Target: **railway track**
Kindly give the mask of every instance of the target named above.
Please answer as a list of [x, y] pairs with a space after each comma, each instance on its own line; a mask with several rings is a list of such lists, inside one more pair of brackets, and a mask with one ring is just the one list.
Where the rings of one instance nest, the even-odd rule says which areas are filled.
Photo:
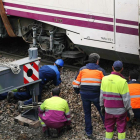
[[[17, 59], [15, 60], [21, 59], [26, 57], [24, 56], [22, 56], [9, 53], [2, 51], [0, 51], [0, 55], [3, 57]], [[73, 71], [75, 71], [79, 70], [80, 67], [70, 65], [66, 64], [64, 65], [64, 69], [69, 69]], [[41, 59], [41, 65], [52, 65], [55, 63], [53, 61], [49, 61], [44, 59]]]
[[[124, 69], [122, 74], [124, 75], [127, 80], [129, 80], [128, 76], [128, 72], [133, 69], [139, 69], [140, 72], [140, 66], [131, 64], [130, 65], [126, 63], [124, 63]], [[15, 54], [9, 53], [2, 51], [0, 51], [0, 55], [2, 55], [4, 57], [8, 58], [12, 58], [16, 60], [21, 59], [26, 57], [27, 56], [22, 56]], [[72, 71], [77, 71], [83, 66], [76, 66], [65, 64], [64, 67], [64, 72], [67, 68], [68, 69]], [[109, 63], [111, 61], [107, 60], [101, 60], [102, 64], [104, 63], [108, 63], [107, 70], [105, 67], [106, 73], [108, 75], [110, 74], [112, 65]], [[54, 61], [44, 60], [46, 59], [41, 59], [41, 61], [40, 65], [53, 65], [54, 63]], [[104, 69], [104, 66], [107, 64], [104, 64], [103, 67]], [[113, 65], [113, 62], [112, 63]], [[101, 66], [102, 68], [102, 65]]]

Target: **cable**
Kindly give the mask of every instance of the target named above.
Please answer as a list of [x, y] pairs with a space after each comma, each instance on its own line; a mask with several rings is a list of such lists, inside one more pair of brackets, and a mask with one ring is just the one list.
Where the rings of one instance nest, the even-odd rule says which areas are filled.
[[21, 70], [18, 64], [13, 64], [5, 62], [6, 63], [0, 63], [0, 66], [4, 66], [10, 68], [14, 74], [19, 74], [19, 73]]

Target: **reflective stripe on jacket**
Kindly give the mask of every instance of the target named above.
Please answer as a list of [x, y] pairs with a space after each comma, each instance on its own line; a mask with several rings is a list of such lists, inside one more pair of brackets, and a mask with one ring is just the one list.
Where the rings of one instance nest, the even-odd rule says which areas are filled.
[[108, 108], [121, 108], [125, 107], [127, 111], [131, 106], [130, 105], [130, 97], [129, 92], [128, 85], [126, 80], [120, 76], [115, 74], [110, 74], [109, 76], [105, 76], [102, 80], [101, 88], [100, 101], [100, 106], [104, 106], [103, 105]]
[[131, 101], [131, 105], [133, 109], [140, 108], [140, 83], [137, 81], [130, 81], [128, 85], [130, 94]]
[[57, 96], [54, 96], [50, 98], [45, 100], [41, 105], [39, 109], [39, 116], [43, 122], [62, 122], [71, 121], [70, 115], [69, 108], [67, 101]]
[[[88, 63], [87, 65], [81, 68], [78, 74], [73, 82], [73, 86], [76, 92], [76, 88], [81, 90], [82, 91], [90, 91], [98, 93], [100, 93], [100, 89], [101, 81], [104, 75], [105, 74], [102, 74], [106, 72], [96, 64], [94, 63]], [[78, 91], [79, 93], [79, 90]]]

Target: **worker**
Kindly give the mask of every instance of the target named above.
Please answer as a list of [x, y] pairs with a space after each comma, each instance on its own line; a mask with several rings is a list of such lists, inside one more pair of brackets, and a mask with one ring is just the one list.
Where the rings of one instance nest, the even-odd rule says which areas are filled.
[[49, 130], [49, 128], [53, 128], [57, 130], [57, 135], [58, 137], [60, 133], [62, 128], [65, 126], [67, 126], [68, 129], [72, 128], [70, 127], [71, 121], [69, 107], [67, 101], [61, 98], [60, 95], [60, 89], [58, 88], [54, 88], [52, 91], [52, 97], [48, 99], [47, 99], [40, 105], [39, 110], [39, 115], [38, 113], [39, 119], [40, 120], [43, 130], [43, 131], [46, 137], [48, 137], [50, 135]]
[[[140, 82], [138, 80], [139, 76], [139, 72], [136, 70], [132, 70], [134, 71], [130, 71], [129, 74], [129, 81], [128, 85], [130, 94], [131, 102], [132, 109], [134, 113], [134, 119], [135, 117], [136, 121], [140, 121]], [[131, 122], [133, 121], [129, 121], [128, 123], [130, 128], [131, 127], [133, 123]]]
[[102, 80], [101, 86], [100, 101], [101, 111], [103, 115], [105, 112], [105, 125], [106, 131], [105, 140], [112, 140], [113, 138], [113, 132], [115, 124], [117, 124], [118, 138], [118, 140], [125, 140], [126, 136], [124, 135], [126, 135], [125, 130], [126, 132], [126, 123], [127, 111], [129, 111], [130, 117], [131, 120], [134, 116], [130, 103], [130, 98], [128, 86], [127, 82], [124, 78], [121, 73], [123, 69], [123, 64], [120, 60], [114, 62], [112, 67], [113, 71], [110, 75], [104, 77]]
[[[50, 81], [53, 80], [53, 84], [56, 86], [58, 86], [61, 82], [60, 74], [62, 70], [63, 64], [64, 66], [64, 61], [61, 59], [57, 59], [54, 64], [55, 65], [46, 65], [42, 66], [39, 70], [39, 77], [42, 81], [39, 84], [39, 92], [38, 101], [41, 101], [41, 97], [42, 91], [43, 86]], [[9, 92], [7, 96], [7, 100], [9, 101], [13, 98], [17, 100], [24, 100], [28, 99], [30, 100], [24, 101], [19, 101], [18, 104], [19, 106], [23, 105], [32, 104], [32, 99], [30, 93], [29, 87], [25, 88], [27, 89], [26, 92]]]
[[99, 99], [100, 95], [100, 89], [101, 81], [105, 74], [105, 70], [101, 68], [98, 64], [99, 64], [100, 57], [99, 54], [95, 53], [91, 53], [89, 56], [88, 63], [80, 69], [74, 81], [73, 82], [73, 86], [75, 93], [79, 94], [80, 93], [83, 104], [84, 114], [85, 112], [85, 130], [86, 134], [89, 139], [93, 139], [92, 132], [91, 114], [91, 103], [93, 103], [96, 107], [99, 112], [102, 119], [104, 122], [104, 118], [102, 115], [100, 111]]

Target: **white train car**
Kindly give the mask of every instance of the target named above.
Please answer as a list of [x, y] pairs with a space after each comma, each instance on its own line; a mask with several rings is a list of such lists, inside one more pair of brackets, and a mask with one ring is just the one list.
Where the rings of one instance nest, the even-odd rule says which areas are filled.
[[[84, 52], [88, 54], [92, 52], [96, 52], [100, 54], [102, 58], [113, 60], [119, 59], [124, 62], [140, 64], [139, 57], [139, 35], [139, 8], [140, 0], [2, 0], [6, 15], [7, 15], [14, 32], [16, 36], [21, 36], [28, 40], [29, 40], [30, 30], [32, 26], [38, 25], [39, 30], [42, 30], [38, 34], [38, 41], [45, 49], [45, 44], [48, 48], [48, 50], [53, 50], [53, 55], [58, 55], [57, 52], [63, 57], [77, 58], [77, 60], [80, 56], [74, 48], [78, 48], [77, 50]], [[65, 46], [56, 40], [51, 45], [45, 40], [51, 40], [51, 36], [54, 32], [54, 37], [55, 39], [55, 33], [62, 33], [66, 35], [66, 38], [68, 38], [72, 41]], [[57, 27], [57, 29], [53, 32], [52, 27]], [[3, 35], [1, 30], [0, 35]], [[45, 34], [48, 31], [49, 34]], [[45, 32], [44, 35], [42, 32]], [[70, 45], [73, 43], [74, 45]]]

